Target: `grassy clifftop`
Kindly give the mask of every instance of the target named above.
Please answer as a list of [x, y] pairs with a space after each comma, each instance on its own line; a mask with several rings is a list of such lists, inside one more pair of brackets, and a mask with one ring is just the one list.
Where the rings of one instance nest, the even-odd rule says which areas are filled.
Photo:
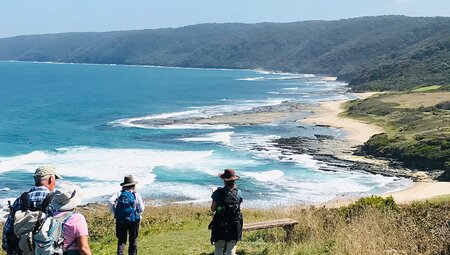
[[[251, 222], [289, 217], [300, 221], [294, 231], [292, 240], [286, 243], [283, 229], [262, 230], [244, 233], [243, 239], [238, 245], [238, 254], [268, 255], [273, 254], [303, 254], [307, 255], [322, 254], [365, 254], [369, 255], [398, 254], [450, 254], [450, 227], [447, 222], [450, 217], [450, 203], [447, 198], [444, 202], [432, 203], [419, 203], [397, 206], [392, 199], [384, 199], [374, 197], [362, 199], [351, 206], [337, 208], [296, 207], [265, 210], [244, 210], [245, 222]], [[211, 218], [208, 208], [189, 205], [168, 205], [160, 207], [148, 207], [144, 215], [139, 235], [139, 254], [212, 254], [214, 248], [209, 242], [209, 233], [207, 226]], [[79, 210], [86, 216], [90, 231], [90, 243], [93, 254], [100, 255], [115, 254], [116, 244], [114, 220], [104, 205], [92, 205]]]
[[364, 100], [357, 100], [347, 103], [347, 116], [371, 122], [383, 127], [386, 132], [374, 136], [362, 146], [361, 153], [368, 155], [391, 158], [400, 161], [407, 167], [425, 170], [445, 170], [446, 174], [439, 177], [444, 180], [449, 180], [450, 168], [450, 93], [445, 86], [423, 87], [406, 93], [386, 93], [373, 96]]

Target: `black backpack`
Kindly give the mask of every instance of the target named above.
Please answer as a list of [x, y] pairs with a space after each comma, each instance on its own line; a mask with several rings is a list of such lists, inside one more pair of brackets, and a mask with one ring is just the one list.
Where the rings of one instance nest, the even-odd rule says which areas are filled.
[[230, 222], [240, 221], [242, 217], [240, 207], [241, 201], [239, 197], [238, 196], [238, 190], [234, 188], [230, 190], [231, 189], [226, 189], [222, 188], [221, 191], [224, 198], [222, 206], [223, 208], [223, 221], [232, 223]]
[[223, 240], [227, 241], [234, 240], [241, 240], [242, 234], [243, 219], [240, 208], [241, 200], [238, 194], [238, 190], [235, 188], [231, 189], [225, 188], [219, 188], [217, 192], [220, 192], [221, 201], [218, 202], [215, 213], [211, 222], [208, 227], [211, 229], [211, 243], [216, 242], [219, 240]]

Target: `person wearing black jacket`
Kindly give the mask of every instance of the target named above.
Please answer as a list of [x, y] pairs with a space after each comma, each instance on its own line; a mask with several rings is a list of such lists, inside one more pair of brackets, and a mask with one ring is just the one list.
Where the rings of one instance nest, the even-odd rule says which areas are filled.
[[240, 206], [243, 200], [240, 190], [238, 190], [234, 182], [239, 179], [234, 169], [225, 169], [223, 173], [219, 174], [219, 176], [224, 182], [224, 187], [221, 187], [214, 191], [211, 197], [212, 199], [211, 210], [214, 214], [213, 219], [209, 226], [211, 230], [211, 243], [213, 243], [215, 247], [214, 255], [224, 255], [222, 254], [232, 255], [236, 254], [236, 244], [242, 237], [243, 218], [240, 210]]

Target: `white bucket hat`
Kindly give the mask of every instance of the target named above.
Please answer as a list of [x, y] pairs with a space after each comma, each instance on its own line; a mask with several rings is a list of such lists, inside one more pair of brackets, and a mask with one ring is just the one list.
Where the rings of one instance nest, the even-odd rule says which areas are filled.
[[81, 204], [82, 198], [81, 193], [81, 189], [78, 187], [74, 185], [68, 184], [62, 184], [55, 192], [55, 196], [52, 201], [52, 205], [55, 210], [60, 211], [68, 211], [72, 210]]

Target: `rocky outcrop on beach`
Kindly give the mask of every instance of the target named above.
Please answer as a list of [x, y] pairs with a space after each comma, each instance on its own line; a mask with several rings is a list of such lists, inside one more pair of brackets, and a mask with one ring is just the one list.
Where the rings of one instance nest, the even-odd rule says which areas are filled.
[[375, 174], [380, 174], [386, 176], [393, 176], [410, 178], [416, 181], [421, 181], [429, 179], [429, 176], [420, 172], [410, 170], [402, 167], [394, 162], [385, 161], [372, 159], [354, 155], [357, 147], [349, 147], [348, 142], [326, 135], [320, 135], [316, 134], [315, 138], [301, 137], [292, 137], [275, 139], [272, 141], [274, 146], [282, 149], [282, 155], [301, 154], [307, 154], [312, 156], [316, 160], [325, 164], [319, 164], [319, 170], [326, 171], [364, 171]]
[[281, 121], [286, 118], [296, 115], [306, 114], [308, 112], [312, 110], [312, 106], [313, 105], [295, 102], [285, 101], [281, 103], [282, 104], [255, 107], [249, 110], [227, 113], [220, 115], [219, 114], [210, 116], [198, 117], [188, 117], [181, 118], [178, 116], [174, 117], [154, 118], [141, 119], [132, 122], [132, 124], [139, 125], [153, 126], [176, 125], [190, 124], [199, 125], [228, 125], [232, 126], [245, 125], [257, 125]]

